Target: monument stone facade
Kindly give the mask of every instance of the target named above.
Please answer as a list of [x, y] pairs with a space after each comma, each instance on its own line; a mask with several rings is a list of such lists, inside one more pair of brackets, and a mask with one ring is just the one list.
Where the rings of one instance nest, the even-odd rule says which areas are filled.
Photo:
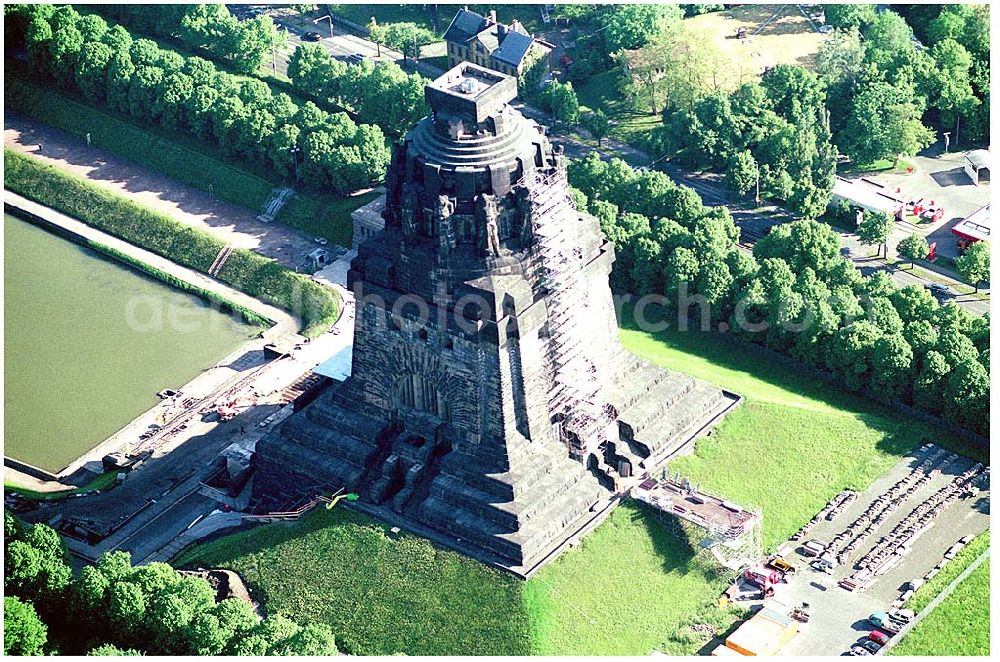
[[551, 145], [542, 128], [509, 106], [517, 91], [515, 78], [464, 62], [425, 87], [431, 111], [396, 148], [386, 178], [384, 229], [360, 244], [347, 279], [357, 299], [352, 376], [296, 414], [258, 444], [255, 495], [265, 504], [288, 505], [295, 499], [340, 489], [358, 492], [362, 509], [526, 577], [615, 504], [621, 491], [651, 471], [734, 404], [735, 397], [715, 387], [647, 363], [621, 349], [608, 278], [615, 254], [594, 217], [575, 209], [570, 197], [562, 148]]

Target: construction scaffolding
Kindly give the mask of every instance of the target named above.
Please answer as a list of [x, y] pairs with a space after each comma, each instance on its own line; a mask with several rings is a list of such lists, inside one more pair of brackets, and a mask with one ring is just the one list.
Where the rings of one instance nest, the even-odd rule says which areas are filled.
[[589, 298], [582, 253], [577, 236], [579, 216], [572, 202], [563, 168], [557, 167], [547, 173], [535, 172], [534, 181], [527, 184], [532, 206], [532, 230], [536, 238], [539, 286], [546, 292], [549, 341], [546, 348], [552, 369], [552, 385], [549, 395], [549, 414], [559, 421], [559, 436], [568, 447], [571, 457], [580, 461], [596, 461], [598, 469], [609, 474], [617, 473], [613, 467], [607, 466], [600, 448], [607, 440], [607, 429], [616, 413], [603, 402], [600, 369], [586, 353], [589, 329], [578, 322], [589, 317], [580, 313], [580, 306], [586, 306]]
[[679, 536], [689, 536], [691, 527], [683, 527], [684, 522], [693, 525], [695, 530], [704, 532], [698, 544], [699, 550], [707, 550], [719, 565], [725, 569], [727, 575], [737, 573], [747, 567], [760, 564], [763, 558], [762, 531], [762, 513], [759, 509], [745, 508], [707, 493], [690, 483], [688, 479], [677, 475], [672, 477], [665, 476], [661, 479], [648, 478], [632, 489], [631, 497], [663, 515], [662, 519], [672, 533]]

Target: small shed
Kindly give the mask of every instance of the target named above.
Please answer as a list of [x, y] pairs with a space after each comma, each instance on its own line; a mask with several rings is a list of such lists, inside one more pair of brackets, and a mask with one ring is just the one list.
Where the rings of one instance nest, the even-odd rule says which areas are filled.
[[965, 156], [964, 163], [964, 169], [974, 184], [989, 183], [990, 179], [990, 154], [988, 150], [982, 149], [979, 149], [968, 152]]

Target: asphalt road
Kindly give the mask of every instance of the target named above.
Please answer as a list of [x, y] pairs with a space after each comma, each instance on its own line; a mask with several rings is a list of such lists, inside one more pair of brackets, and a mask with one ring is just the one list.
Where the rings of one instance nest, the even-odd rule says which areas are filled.
[[272, 71], [278, 75], [287, 77], [287, 69], [290, 56], [303, 41], [302, 35], [307, 32], [316, 32], [323, 36], [317, 42], [336, 58], [343, 61], [350, 55], [359, 54], [372, 61], [396, 62], [405, 68], [414, 66], [423, 74], [434, 78], [444, 72], [421, 61], [415, 64], [404, 60], [402, 53], [386, 47], [380, 47], [372, 42], [351, 33], [326, 19], [315, 22], [294, 12], [275, 9], [269, 13], [276, 24], [287, 29], [289, 34], [287, 48], [282, 52], [277, 53], [273, 63]]

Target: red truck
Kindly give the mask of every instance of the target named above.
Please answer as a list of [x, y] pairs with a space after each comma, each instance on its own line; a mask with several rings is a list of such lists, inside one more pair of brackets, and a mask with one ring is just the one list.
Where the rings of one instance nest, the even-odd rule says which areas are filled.
[[748, 582], [765, 590], [781, 582], [782, 574], [780, 571], [758, 566], [749, 568], [745, 570], [743, 576]]

